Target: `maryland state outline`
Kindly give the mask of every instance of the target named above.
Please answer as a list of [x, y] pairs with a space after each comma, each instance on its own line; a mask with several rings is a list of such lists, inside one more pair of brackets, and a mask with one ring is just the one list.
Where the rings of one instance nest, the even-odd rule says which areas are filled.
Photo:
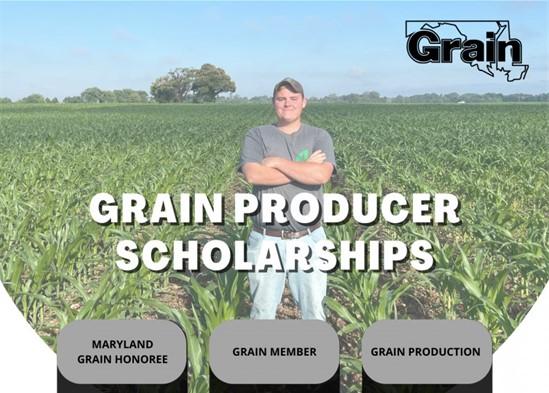
[[406, 20], [405, 33], [407, 40], [407, 48], [409, 56], [418, 63], [450, 63], [457, 60], [458, 53], [461, 60], [476, 70], [492, 77], [497, 73], [503, 73], [508, 82], [526, 79], [525, 78], [530, 65], [522, 63], [522, 44], [519, 39], [511, 37], [510, 24], [509, 20]]

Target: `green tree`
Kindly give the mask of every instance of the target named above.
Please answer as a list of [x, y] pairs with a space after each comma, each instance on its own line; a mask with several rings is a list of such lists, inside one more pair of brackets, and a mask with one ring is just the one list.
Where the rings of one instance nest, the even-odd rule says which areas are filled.
[[147, 92], [143, 91], [139, 91], [130, 89], [123, 89], [121, 90], [114, 90], [113, 93], [115, 98], [115, 102], [126, 103], [143, 103], [148, 101], [148, 96]]
[[368, 91], [370, 92], [365, 92], [363, 93], [363, 97], [366, 102], [384, 102], [382, 101], [386, 100], [379, 95], [381, 94], [376, 91]]
[[261, 95], [263, 96], [254, 96], [249, 99], [250, 102], [265, 103], [270, 103], [272, 99], [272, 97], [265, 95]]
[[454, 103], [458, 103], [456, 102], [460, 101], [460, 97], [458, 93], [454, 92], [450, 92], [452, 93], [445, 94], [443, 97], [443, 102]]
[[0, 104], [12, 103], [11, 99], [7, 97], [1, 97], [0, 100]]
[[98, 102], [102, 103], [112, 103], [117, 102], [116, 99], [115, 94], [111, 91], [105, 90], [107, 91], [102, 91], [101, 101]]
[[86, 88], [80, 95], [81, 96], [82, 102], [89, 103], [100, 103], [105, 102], [107, 98], [104, 92], [100, 89], [96, 87]]
[[80, 103], [82, 102], [82, 98], [79, 96], [68, 96], [63, 99], [63, 103]]
[[21, 99], [19, 102], [24, 103], [45, 103], [45, 100], [43, 96], [39, 94], [32, 94], [28, 96]]
[[139, 91], [134, 91], [135, 95], [139, 98], [139, 102], [148, 102], [149, 100], [149, 96], [147, 92], [142, 90], [137, 90]]
[[192, 90], [194, 94], [193, 99], [195, 101], [213, 102], [220, 93], [225, 92], [230, 92], [232, 93], [236, 91], [236, 86], [229, 76], [223, 69], [210, 64], [203, 64], [200, 69], [195, 72], [195, 77], [192, 86]]
[[183, 102], [189, 94], [193, 85], [195, 70], [188, 68], [177, 68], [174, 70], [169, 72], [168, 75], [156, 79], [151, 86], [150, 90], [154, 100], [161, 103], [172, 102]]

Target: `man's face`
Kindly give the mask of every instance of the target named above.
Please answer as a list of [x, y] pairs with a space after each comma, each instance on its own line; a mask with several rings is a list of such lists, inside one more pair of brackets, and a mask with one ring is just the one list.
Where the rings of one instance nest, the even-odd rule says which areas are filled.
[[301, 117], [301, 114], [306, 105], [306, 99], [299, 93], [294, 93], [285, 87], [281, 87], [277, 92], [273, 99], [273, 103], [276, 115], [279, 120], [285, 123], [290, 123], [297, 120]]

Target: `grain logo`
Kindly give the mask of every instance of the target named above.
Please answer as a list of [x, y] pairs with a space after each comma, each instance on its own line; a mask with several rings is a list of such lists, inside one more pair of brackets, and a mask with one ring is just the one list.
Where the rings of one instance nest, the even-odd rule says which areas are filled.
[[405, 34], [407, 38], [407, 52], [411, 59], [420, 64], [433, 63], [451, 63], [459, 59], [471, 67], [492, 77], [499, 73], [505, 75], [508, 82], [525, 79], [529, 66], [522, 63], [522, 44], [520, 40], [511, 37], [509, 20], [450, 20], [444, 21], [408, 20], [405, 26]]

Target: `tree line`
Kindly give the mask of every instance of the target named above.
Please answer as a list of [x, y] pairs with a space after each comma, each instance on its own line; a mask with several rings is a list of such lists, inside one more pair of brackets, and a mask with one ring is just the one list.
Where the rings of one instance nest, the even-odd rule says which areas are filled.
[[[376, 92], [367, 92], [362, 94], [337, 95], [333, 94], [323, 97], [310, 97], [308, 102], [329, 103], [482, 103], [515, 102], [549, 102], [549, 93], [534, 95], [521, 93], [506, 95], [494, 93], [478, 94], [471, 93], [461, 94], [454, 93], [444, 94], [429, 93], [420, 95], [389, 97], [382, 97]], [[228, 97], [219, 96], [214, 99], [210, 98], [200, 100], [196, 97], [181, 94], [177, 99], [170, 94], [159, 100], [144, 91], [127, 89], [110, 91], [101, 90], [96, 87], [85, 89], [79, 96], [64, 97], [62, 103], [129, 103], [168, 102], [211, 102], [215, 101], [221, 103], [270, 103], [273, 97], [265, 95], [261, 96], [245, 97], [235, 95]], [[57, 98], [48, 98], [38, 94], [33, 94], [15, 102], [22, 103], [59, 103]], [[0, 98], [0, 104], [13, 102], [8, 98]]]
[[[271, 103], [271, 96], [266, 95], [250, 97], [244, 97], [234, 94], [236, 90], [236, 84], [222, 68], [207, 63], [198, 68], [176, 68], [167, 74], [156, 79], [150, 86], [150, 93], [142, 90], [125, 89], [117, 90], [103, 90], [97, 87], [91, 87], [84, 90], [77, 96], [71, 96], [63, 98], [62, 103], [142, 103], [155, 102], [159, 103], [212, 102], [235, 103]], [[340, 95], [332, 94], [322, 97], [310, 97], [309, 102], [340, 103], [477, 103], [500, 102], [549, 102], [549, 92], [536, 95], [520, 93], [507, 95], [496, 93], [477, 94], [473, 93], [459, 94], [454, 92], [446, 94], [427, 93], [408, 96], [385, 97], [374, 91], [368, 91], [361, 93], [355, 93]], [[49, 98], [39, 94], [32, 94], [16, 102], [23, 103], [60, 103], [57, 98]], [[0, 103], [11, 103], [10, 98], [0, 98]], [[221, 93], [232, 93], [228, 96], [222, 96]]]
[[[381, 96], [377, 91], [369, 91], [362, 93], [354, 93], [342, 95], [331, 94], [323, 97], [309, 97], [308, 102], [331, 103], [464, 103], [529, 102], [549, 102], [549, 93], [544, 93], [536, 95], [522, 93], [506, 95], [498, 93], [487, 93], [483, 94], [469, 93], [462, 94], [454, 93], [442, 94], [430, 93], [407, 96], [399, 95], [395, 97], [389, 97]], [[240, 96], [236, 94], [229, 97], [219, 97], [217, 102], [234, 103], [271, 103], [272, 97], [267, 95], [248, 97]]]
[[[149, 102], [168, 103], [195, 102], [214, 102], [221, 93], [234, 93], [237, 85], [223, 69], [211, 64], [203, 64], [199, 69], [189, 68], [177, 68], [171, 71], [167, 75], [157, 78], [150, 87], [150, 95], [147, 91], [130, 89], [112, 90], [103, 90], [97, 87], [91, 87], [84, 90], [77, 96], [68, 96], [63, 99], [62, 103], [145, 103]], [[39, 94], [32, 94], [16, 102], [23, 103], [59, 103], [58, 98], [49, 98]], [[12, 103], [10, 98], [0, 98], [0, 103]]]
[[499, 93], [488, 93], [482, 94], [470, 93], [460, 94], [453, 92], [455, 93], [441, 94], [431, 93], [408, 96], [408, 97], [399, 95], [396, 97], [390, 99], [391, 102], [400, 103], [482, 103], [515, 102], [549, 102], [549, 93], [544, 93], [535, 95], [520, 93], [506, 95]]

